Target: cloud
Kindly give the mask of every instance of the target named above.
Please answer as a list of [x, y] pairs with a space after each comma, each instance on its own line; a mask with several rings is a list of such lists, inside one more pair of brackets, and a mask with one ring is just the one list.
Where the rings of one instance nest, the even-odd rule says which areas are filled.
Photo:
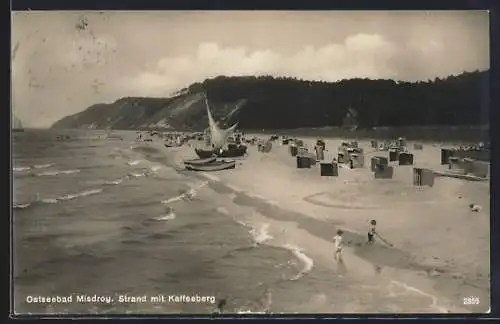
[[122, 87], [133, 95], [166, 95], [189, 85], [194, 82], [220, 75], [230, 76], [261, 75], [286, 76], [312, 80], [335, 81], [346, 78], [356, 77], [367, 78], [392, 78], [397, 77], [397, 72], [391, 68], [391, 61], [398, 52], [398, 47], [378, 34], [357, 34], [348, 37], [341, 43], [333, 43], [318, 47], [309, 45], [290, 55], [284, 55], [269, 49], [250, 50], [244, 46], [230, 47], [225, 47], [213, 42], [206, 42], [199, 44], [195, 54], [160, 58], [156, 63], [153, 68], [122, 80]]
[[26, 12], [13, 14], [12, 43], [13, 108], [26, 126], [47, 126], [64, 116], [76, 113], [98, 102], [112, 102], [124, 96], [166, 96], [195, 82], [219, 75], [268, 75], [294, 77], [302, 79], [333, 81], [352, 77], [386, 78], [411, 81], [431, 79], [489, 67], [488, 12], [436, 12], [432, 13], [412, 12], [230, 12], [219, 12], [130, 12], [84, 13], [89, 23], [85, 30], [76, 29], [74, 25], [82, 20], [82, 12]]

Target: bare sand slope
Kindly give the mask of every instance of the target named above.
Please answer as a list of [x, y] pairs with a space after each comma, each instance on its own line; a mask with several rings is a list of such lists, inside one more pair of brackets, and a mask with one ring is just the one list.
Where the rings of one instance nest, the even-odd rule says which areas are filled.
[[[339, 169], [339, 177], [321, 177], [318, 166], [307, 169], [296, 169], [294, 158], [289, 155], [287, 147], [274, 143], [271, 153], [262, 153], [249, 146], [249, 155], [237, 165], [236, 169], [204, 175], [211, 181], [212, 188], [234, 196], [233, 203], [253, 208], [258, 213], [253, 217], [263, 217], [273, 224], [275, 243], [299, 245], [314, 261], [331, 269], [332, 273], [350, 277], [368, 283], [374, 280], [428, 297], [431, 302], [428, 312], [485, 312], [489, 307], [490, 291], [489, 182], [471, 182], [443, 177], [437, 178], [434, 187], [417, 188], [412, 185], [412, 166], [396, 166], [393, 179], [387, 180], [375, 179], [369, 169], [370, 157], [374, 155], [388, 156], [388, 152], [374, 152], [366, 141], [359, 144], [365, 149], [366, 166], [362, 169]], [[440, 169], [440, 146], [427, 144], [422, 151], [415, 151], [415, 166]], [[343, 265], [333, 262], [332, 238], [338, 228], [345, 230], [346, 251]], [[369, 219], [377, 219], [380, 235], [395, 246], [389, 247], [379, 240], [374, 246], [365, 245]], [[175, 161], [180, 165], [182, 160], [195, 156], [191, 147], [175, 151]], [[335, 156], [341, 140], [326, 140], [328, 160]], [[463, 297], [479, 296], [481, 303], [474, 306], [463, 305]], [[467, 208], [470, 203], [483, 205], [482, 212], [472, 212]], [[400, 312], [420, 312], [410, 304]], [[304, 139], [309, 148], [314, 146], [314, 139]]]

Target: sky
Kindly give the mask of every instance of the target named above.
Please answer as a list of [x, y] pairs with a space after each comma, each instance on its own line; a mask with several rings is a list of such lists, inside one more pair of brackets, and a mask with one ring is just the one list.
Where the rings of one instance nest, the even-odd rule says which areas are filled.
[[285, 76], [309, 80], [334, 81], [351, 78], [381, 78], [410, 81], [425, 80], [459, 74], [465, 71], [485, 70], [489, 68], [489, 14], [485, 11], [409, 11], [405, 12], [389, 11], [354, 12], [342, 11], [242, 11], [86, 12], [43, 12], [30, 11], [12, 13], [12, 109], [26, 127], [48, 127], [60, 118], [79, 112], [96, 103], [111, 102], [126, 96], [167, 97], [194, 82], [217, 76], [262, 75]]

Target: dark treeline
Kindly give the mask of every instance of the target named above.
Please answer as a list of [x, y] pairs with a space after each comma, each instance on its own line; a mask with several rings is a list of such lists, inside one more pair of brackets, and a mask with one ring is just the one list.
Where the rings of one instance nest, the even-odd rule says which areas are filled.
[[[489, 102], [489, 71], [464, 73], [460, 75], [420, 82], [396, 82], [392, 80], [351, 79], [332, 83], [301, 80], [290, 78], [256, 77], [218, 77], [193, 84], [170, 98], [138, 98], [126, 97], [109, 104], [96, 104], [77, 114], [63, 118], [54, 124], [53, 128], [73, 128], [128, 129], [166, 127], [157, 124], [165, 121], [173, 129], [203, 130], [209, 125], [202, 93], [207, 95], [211, 111], [216, 119], [227, 125], [239, 121], [239, 129], [260, 130], [332, 127], [342, 127], [352, 130], [356, 124], [358, 131], [369, 130], [378, 126], [391, 127], [432, 126], [479, 126], [488, 124]], [[241, 109], [234, 113], [237, 103], [244, 103]]]
[[443, 79], [437, 78], [433, 80], [417, 82], [398, 82], [391, 80], [350, 79], [333, 83], [301, 80], [289, 78], [257, 77], [227, 77], [221, 76], [191, 85], [187, 90], [191, 93], [205, 91], [210, 102], [220, 103], [237, 101], [243, 99], [247, 100], [242, 110], [232, 118], [239, 123], [241, 129], [285, 129], [330, 126], [342, 126], [349, 108], [357, 112], [358, 129], [370, 129], [376, 126], [402, 126], [483, 125], [488, 124], [489, 78], [489, 71], [479, 72], [475, 71]]

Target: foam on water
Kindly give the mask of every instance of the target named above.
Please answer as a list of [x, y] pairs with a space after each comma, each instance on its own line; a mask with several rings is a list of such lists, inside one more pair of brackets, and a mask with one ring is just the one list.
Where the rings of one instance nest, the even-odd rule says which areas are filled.
[[128, 175], [131, 177], [137, 178], [141, 177], [144, 177], [148, 175], [148, 173], [146, 172], [139, 172], [141, 173], [135, 172], [137, 173], [132, 173]]
[[16, 172], [21, 172], [31, 170], [31, 167], [13, 167], [13, 171]]
[[228, 210], [224, 207], [218, 207], [217, 206], [216, 211], [219, 213], [223, 215], [224, 215], [228, 216], [229, 214]]
[[99, 188], [97, 189], [93, 189], [87, 190], [74, 194], [69, 194], [55, 198], [58, 200], [64, 201], [69, 200], [75, 199], [76, 198], [83, 197], [100, 193], [104, 190]]
[[153, 166], [149, 169], [153, 172], [156, 172], [162, 168], [161, 166], [155, 166], [157, 165]]
[[127, 163], [129, 166], [133, 166], [137, 165], [143, 161], [141, 160], [135, 160], [131, 161], [127, 162]]
[[170, 198], [166, 200], [162, 200], [161, 203], [164, 204], [169, 204], [174, 202], [183, 200], [185, 196], [186, 195], [182, 194], [181, 195]]
[[273, 238], [268, 232], [270, 224], [266, 223], [258, 225], [250, 230], [250, 234], [252, 235], [253, 239], [257, 244], [261, 244]]
[[35, 176], [48, 176], [65, 175], [78, 173], [81, 171], [78, 169], [74, 169], [72, 170], [61, 170], [47, 171], [35, 174], [37, 175]]
[[55, 204], [63, 201], [67, 201], [86, 196], [93, 195], [100, 193], [104, 190], [100, 188], [96, 188], [98, 189], [93, 189], [87, 190], [74, 194], [68, 194], [54, 198], [40, 198], [37, 192], [36, 197], [31, 203], [13, 203], [13, 209], [23, 209], [27, 208], [31, 206], [35, 206], [38, 204]]
[[409, 292], [413, 292], [423, 296], [428, 297], [431, 301], [430, 308], [438, 312], [445, 313], [449, 313], [449, 310], [439, 304], [439, 299], [435, 296], [431, 294], [425, 292], [412, 286], [405, 284], [405, 283], [394, 280], [392, 280], [391, 283], [393, 285], [402, 288], [406, 291]]
[[198, 193], [198, 190], [206, 186], [209, 183], [206, 181], [199, 184], [190, 186], [190, 189], [184, 192], [177, 196], [161, 201], [162, 204], [169, 204], [177, 201], [186, 200], [190, 200], [196, 197]]
[[46, 163], [48, 164], [44, 164], [34, 165], [33, 168], [35, 169], [39, 169], [48, 168], [54, 165], [53, 163]]
[[117, 185], [121, 183], [126, 179], [124, 178], [120, 178], [120, 179], [109, 181], [104, 182], [105, 185]]
[[176, 214], [172, 211], [171, 210], [168, 214], [155, 218], [155, 220], [161, 221], [165, 221], [172, 220], [176, 218]]
[[304, 265], [303, 269], [295, 276], [289, 279], [290, 281], [294, 281], [299, 279], [310, 272], [311, 272], [314, 266], [314, 261], [308, 256], [303, 252], [301, 248], [290, 244], [287, 244], [283, 246], [283, 247], [289, 250], [294, 254], [296, 258], [300, 260]]
[[31, 204], [30, 203], [20, 204], [14, 202], [13, 204], [13, 208], [16, 209], [23, 209], [29, 207]]
[[13, 167], [13, 171], [15, 172], [19, 172], [28, 171], [34, 169], [41, 169], [48, 168], [54, 165], [53, 163], [49, 163], [45, 164], [36, 164], [31, 166], [17, 167]]
[[[233, 216], [234, 221], [244, 227], [249, 228], [249, 233], [256, 245], [257, 248], [259, 244], [264, 244], [274, 238], [269, 232], [270, 227], [270, 223], [264, 223], [246, 222]], [[291, 251], [298, 260], [304, 264], [304, 266], [298, 274], [289, 279], [291, 281], [295, 281], [301, 278], [305, 275], [311, 272], [314, 266], [314, 262], [312, 258], [305, 254], [301, 248], [291, 244], [288, 244], [281, 246], [281, 247]], [[225, 207], [217, 207], [216, 211], [221, 214], [230, 216], [230, 214]]]
[[39, 201], [46, 204], [54, 204], [59, 202], [60, 201], [56, 198], [43, 198], [45, 199], [40, 199]]

